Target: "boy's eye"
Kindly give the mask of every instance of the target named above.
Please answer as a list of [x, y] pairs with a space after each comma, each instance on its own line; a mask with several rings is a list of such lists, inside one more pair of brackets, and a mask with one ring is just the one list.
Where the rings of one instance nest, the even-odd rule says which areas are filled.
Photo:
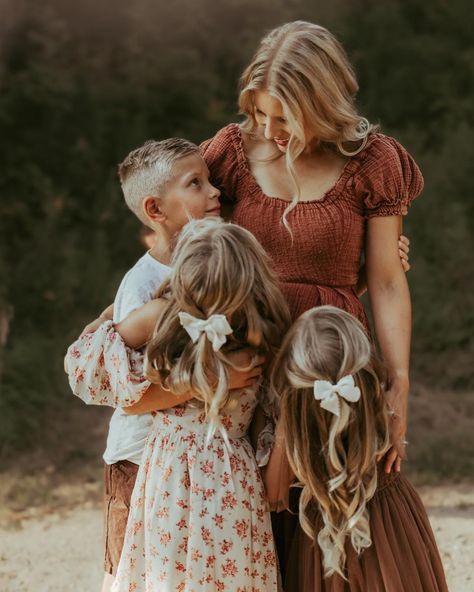
[[190, 184], [194, 186], [200, 186], [200, 179], [196, 177], [191, 180]]

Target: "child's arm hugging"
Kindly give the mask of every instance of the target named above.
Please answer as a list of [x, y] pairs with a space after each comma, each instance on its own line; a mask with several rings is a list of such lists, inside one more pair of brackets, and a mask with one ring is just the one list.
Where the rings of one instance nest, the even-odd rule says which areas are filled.
[[[94, 332], [84, 333], [69, 347], [65, 360], [65, 370], [68, 375], [70, 386], [74, 394], [88, 404], [122, 407], [129, 414], [140, 414], [155, 410], [160, 410], [178, 405], [192, 398], [192, 393], [178, 395], [166, 390], [160, 384], [151, 384], [143, 375], [143, 354], [136, 349], [145, 345], [151, 337], [157, 320], [166, 304], [166, 300], [156, 299], [135, 310], [125, 319], [115, 326], [110, 320], [102, 322]], [[233, 367], [229, 367], [229, 389], [240, 389], [252, 386], [261, 377], [264, 360], [261, 356], [257, 356], [250, 347], [228, 354]]]
[[[120, 335], [127, 346], [133, 349], [141, 349], [151, 340], [156, 322], [163, 312], [167, 304], [166, 299], [155, 299], [136, 310], [116, 326], [116, 330]], [[228, 356], [233, 364], [229, 368], [229, 390], [242, 389], [251, 386], [260, 378], [265, 358], [261, 356], [256, 355], [254, 350], [248, 348], [229, 353]], [[139, 401], [124, 408], [126, 414], [138, 414], [170, 408], [192, 399], [194, 395], [191, 391], [179, 395], [164, 389], [160, 384], [152, 384]], [[250, 368], [251, 369], [239, 370], [239, 368]]]
[[[161, 315], [167, 303], [165, 299], [154, 299], [134, 311], [121, 322], [117, 324], [115, 328], [124, 341], [127, 346], [135, 350], [143, 348], [152, 337], [154, 328], [157, 320]], [[153, 411], [168, 409], [183, 403], [194, 397], [191, 391], [183, 394], [177, 394], [165, 389], [160, 384], [152, 384], [138, 401], [129, 406], [123, 407], [125, 413], [133, 415], [141, 414]]]

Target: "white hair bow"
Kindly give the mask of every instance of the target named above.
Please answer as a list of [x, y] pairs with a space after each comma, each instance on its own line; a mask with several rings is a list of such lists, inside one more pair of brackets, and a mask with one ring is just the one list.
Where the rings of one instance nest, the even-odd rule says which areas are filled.
[[340, 414], [340, 407], [339, 396], [349, 402], [355, 402], [359, 400], [361, 395], [360, 389], [356, 386], [352, 375], [343, 376], [335, 385], [325, 380], [314, 380], [314, 398], [321, 401], [321, 407], [337, 416]]
[[199, 319], [185, 312], [178, 313], [180, 323], [189, 335], [194, 343], [199, 339], [200, 335], [204, 332], [211, 343], [214, 351], [217, 352], [227, 340], [226, 336], [232, 333], [233, 331], [224, 314], [213, 314], [207, 319]]

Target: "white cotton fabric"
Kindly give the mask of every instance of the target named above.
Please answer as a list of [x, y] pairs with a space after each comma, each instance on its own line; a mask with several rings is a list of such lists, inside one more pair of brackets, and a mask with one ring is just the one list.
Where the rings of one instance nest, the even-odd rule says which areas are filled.
[[[118, 323], [134, 310], [151, 300], [155, 295], [159, 286], [171, 274], [171, 268], [159, 262], [147, 252], [129, 271], [124, 277], [117, 292], [114, 304], [114, 322]], [[103, 456], [104, 461], [108, 464], [112, 464], [122, 460], [126, 460], [139, 464], [153, 421], [153, 415], [147, 414], [133, 416], [125, 414], [119, 407], [114, 413], [110, 421], [106, 449]]]

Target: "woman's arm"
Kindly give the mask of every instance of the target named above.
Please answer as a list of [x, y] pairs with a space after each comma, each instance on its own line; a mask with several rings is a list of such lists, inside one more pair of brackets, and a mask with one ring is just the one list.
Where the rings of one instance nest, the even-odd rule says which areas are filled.
[[156, 322], [166, 305], [166, 300], [162, 299], [154, 299], [132, 312], [123, 320], [115, 326], [116, 330], [120, 335], [128, 347], [135, 349], [141, 349], [151, 339]]
[[[403, 268], [406, 274], [410, 270], [411, 266], [409, 260], [409, 247], [410, 243], [409, 239], [405, 235], [400, 235], [398, 242], [398, 248], [400, 260]], [[363, 295], [367, 290], [367, 284], [366, 269], [365, 264], [360, 268], [359, 273], [358, 282], [356, 288], [356, 292], [359, 297]]]
[[404, 442], [406, 430], [409, 383], [409, 359], [411, 335], [411, 304], [407, 280], [400, 259], [397, 246], [401, 220], [398, 216], [369, 218], [368, 225], [366, 252], [366, 261], [368, 292], [376, 334], [383, 358], [388, 370], [388, 386], [387, 399], [392, 411], [391, 434], [392, 447], [387, 456], [386, 471], [390, 472], [394, 464], [394, 469], [399, 470], [401, 459], [405, 457]]

